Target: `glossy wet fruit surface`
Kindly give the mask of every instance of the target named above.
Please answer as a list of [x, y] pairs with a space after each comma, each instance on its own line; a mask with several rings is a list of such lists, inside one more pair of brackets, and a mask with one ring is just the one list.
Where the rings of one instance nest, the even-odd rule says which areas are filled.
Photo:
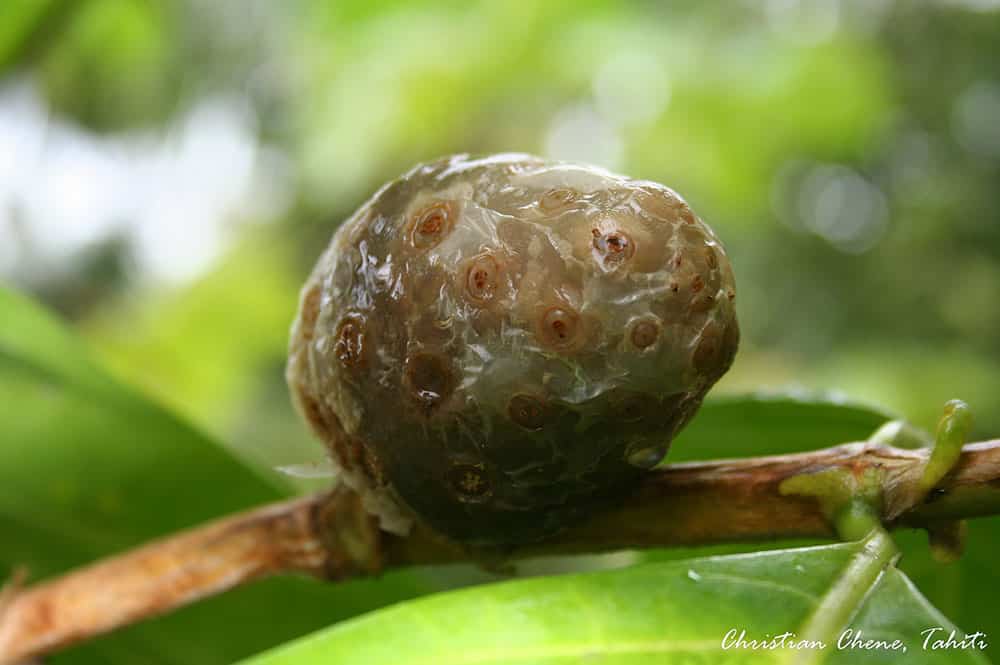
[[514, 544], [544, 538], [627, 490], [641, 472], [662, 460], [673, 437], [695, 413], [705, 393], [730, 366], [740, 337], [734, 311], [735, 286], [729, 262], [716, 236], [674, 191], [652, 182], [631, 180], [588, 166], [548, 162], [526, 155], [499, 155], [480, 159], [458, 156], [418, 167], [383, 188], [340, 227], [305, 287], [291, 340], [288, 380], [301, 411], [328, 447], [345, 481], [361, 493], [369, 510], [379, 514], [383, 528], [402, 532], [417, 518], [449, 538], [473, 544]]

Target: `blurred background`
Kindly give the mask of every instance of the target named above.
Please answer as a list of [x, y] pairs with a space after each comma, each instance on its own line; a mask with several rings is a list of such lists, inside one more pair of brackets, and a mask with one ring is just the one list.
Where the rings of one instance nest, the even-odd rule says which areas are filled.
[[973, 404], [979, 437], [1000, 436], [1000, 1], [988, 0], [921, 2], [802, 0], [715, 3], [590, 0], [534, 2], [420, 2], [349, 0], [1, 0], [0, 5], [0, 278], [30, 292], [69, 319], [118, 373], [206, 428], [245, 456], [269, 466], [315, 460], [318, 450], [290, 409], [282, 375], [286, 340], [299, 286], [339, 222], [383, 183], [418, 162], [454, 152], [524, 151], [593, 163], [676, 188], [721, 235], [736, 268], [744, 343], [733, 370], [717, 390], [827, 390], [885, 406], [930, 427], [947, 399], [960, 396]]

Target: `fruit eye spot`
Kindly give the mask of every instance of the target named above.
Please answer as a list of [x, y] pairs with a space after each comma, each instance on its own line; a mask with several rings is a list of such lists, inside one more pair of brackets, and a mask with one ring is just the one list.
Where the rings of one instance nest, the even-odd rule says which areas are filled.
[[529, 395], [519, 394], [513, 396], [509, 402], [507, 410], [509, 418], [515, 423], [528, 430], [537, 431], [543, 427], [545, 419], [545, 407], [541, 400]]
[[466, 280], [466, 287], [468, 295], [474, 300], [482, 302], [493, 299], [497, 290], [500, 267], [494, 256], [484, 255], [477, 258], [468, 269]]
[[715, 298], [712, 294], [706, 293], [705, 295], [692, 299], [690, 311], [699, 313], [708, 311], [715, 305]]
[[633, 345], [641, 350], [649, 347], [656, 343], [659, 335], [659, 327], [656, 322], [648, 320], [643, 320], [636, 323], [633, 327], [630, 336]]
[[641, 421], [646, 415], [655, 413], [654, 399], [650, 396], [638, 393], [623, 393], [612, 398], [610, 415], [615, 421], [623, 423], [633, 423]]
[[410, 396], [420, 405], [429, 411], [440, 405], [451, 393], [454, 385], [453, 376], [447, 360], [437, 355], [429, 353], [418, 353], [407, 358], [405, 366], [405, 379], [410, 392]]
[[606, 269], [610, 270], [616, 268], [634, 254], [635, 248], [634, 244], [626, 234], [617, 230], [605, 233], [596, 228], [592, 230], [594, 255], [599, 264]]
[[353, 367], [359, 365], [363, 359], [365, 337], [364, 330], [364, 322], [362, 318], [355, 315], [350, 315], [341, 320], [337, 328], [334, 353], [339, 362], [346, 367]]
[[563, 349], [571, 346], [579, 335], [580, 331], [579, 315], [570, 308], [557, 307], [547, 309], [541, 320], [541, 338], [544, 343], [554, 348]]
[[631, 400], [624, 402], [618, 407], [616, 415], [624, 422], [637, 422], [641, 417], [642, 413], [640, 405], [635, 401]]
[[449, 202], [438, 202], [425, 207], [414, 216], [412, 225], [411, 242], [418, 249], [427, 249], [437, 244], [450, 232], [454, 219], [454, 206]]
[[622, 420], [626, 422], [633, 422], [638, 421], [641, 417], [641, 412], [638, 406], [632, 403], [624, 405], [620, 414]]
[[488, 497], [491, 491], [491, 486], [484, 469], [479, 466], [471, 464], [456, 464], [449, 470], [448, 477], [449, 484], [461, 500], [469, 502], [481, 501]]
[[696, 369], [700, 372], [706, 372], [714, 368], [718, 362], [720, 349], [722, 341], [722, 336], [718, 325], [712, 323], [705, 327], [702, 333], [701, 339], [696, 348], [693, 357], [693, 362]]

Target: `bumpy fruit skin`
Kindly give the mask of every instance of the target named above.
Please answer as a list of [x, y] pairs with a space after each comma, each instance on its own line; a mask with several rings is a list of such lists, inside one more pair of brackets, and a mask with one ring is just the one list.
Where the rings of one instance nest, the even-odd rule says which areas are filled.
[[588, 166], [549, 162], [527, 155], [498, 155], [480, 159], [457, 156], [417, 167], [379, 191], [339, 228], [302, 292], [299, 315], [293, 327], [287, 377], [298, 407], [327, 447], [345, 482], [358, 491], [386, 530], [404, 533], [416, 518], [453, 540], [476, 545], [511, 545], [545, 538], [630, 489], [639, 474], [662, 459], [671, 440], [696, 412], [706, 392], [730, 366], [738, 344], [732, 268], [716, 236], [674, 191], [652, 182], [635, 181]]

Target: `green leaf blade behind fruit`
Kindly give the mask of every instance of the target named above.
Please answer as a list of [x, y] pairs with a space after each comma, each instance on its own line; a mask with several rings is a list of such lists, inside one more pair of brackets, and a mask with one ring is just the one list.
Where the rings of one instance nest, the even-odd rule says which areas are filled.
[[892, 415], [873, 406], [849, 401], [832, 396], [782, 393], [754, 393], [729, 395], [709, 398], [689, 425], [677, 436], [665, 463], [723, 458], [744, 457], [807, 451], [853, 441], [865, 440]]

